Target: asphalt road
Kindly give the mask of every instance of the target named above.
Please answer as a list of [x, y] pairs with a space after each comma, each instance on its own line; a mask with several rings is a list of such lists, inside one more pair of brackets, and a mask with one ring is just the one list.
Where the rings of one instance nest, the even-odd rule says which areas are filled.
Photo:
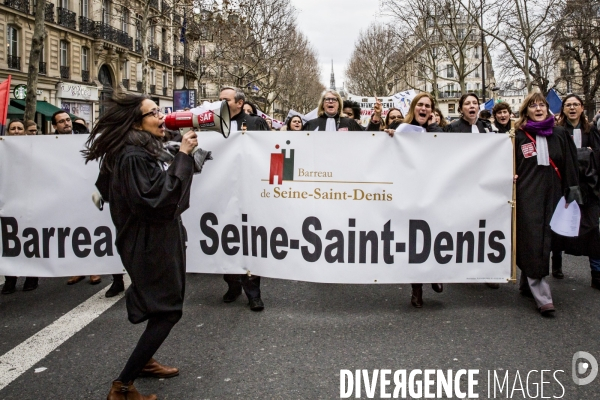
[[[600, 399], [600, 377], [586, 386], [576, 386], [571, 376], [573, 354], [584, 350], [600, 361], [600, 291], [590, 288], [588, 259], [565, 256], [565, 280], [550, 279], [557, 313], [554, 318], [542, 318], [537, 311], [533, 300], [519, 295], [517, 285], [505, 284], [495, 291], [482, 284], [446, 284], [443, 294], [434, 293], [428, 285], [424, 286], [424, 308], [415, 310], [410, 304], [410, 285], [332, 285], [270, 279], [263, 279], [262, 291], [266, 309], [261, 313], [250, 312], [245, 298], [226, 305], [221, 299], [227, 287], [221, 276], [189, 274], [183, 317], [155, 357], [161, 362], [181, 368], [180, 376], [165, 380], [140, 378], [135, 383], [142, 393], [156, 393], [159, 399], [340, 399], [340, 370], [381, 370], [450, 369], [455, 373], [462, 369], [478, 370], [476, 392], [482, 398], [493, 398], [493, 389], [488, 397], [488, 373], [510, 378], [501, 396], [498, 387], [496, 398], [542, 398], [539, 390], [544, 380], [544, 398]], [[105, 399], [112, 381], [119, 373], [144, 328], [127, 322], [124, 299], [114, 305], [0, 391], [0, 399]], [[0, 296], [0, 355], [4, 354], [110, 284], [110, 277], [104, 277], [101, 285], [93, 286], [84, 281], [72, 286], [65, 285], [66, 278], [41, 279], [38, 290]], [[360, 398], [368, 398], [363, 385]], [[380, 398], [379, 384], [373, 398]]]

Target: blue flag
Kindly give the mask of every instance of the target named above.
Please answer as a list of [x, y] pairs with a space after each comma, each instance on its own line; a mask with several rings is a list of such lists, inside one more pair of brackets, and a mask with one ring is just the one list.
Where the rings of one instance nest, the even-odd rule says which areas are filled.
[[562, 106], [562, 102], [560, 98], [554, 89], [550, 89], [546, 98], [550, 108], [550, 111], [554, 114], [556, 114], [560, 113]]
[[183, 22], [180, 34], [180, 40], [179, 38], [180, 43], [186, 43], [186, 39], [185, 37], [186, 33], [186, 29], [187, 21], [185, 15], [183, 21]]
[[491, 99], [484, 103], [484, 109], [490, 111], [493, 109], [494, 105], [494, 101], [495, 100]]

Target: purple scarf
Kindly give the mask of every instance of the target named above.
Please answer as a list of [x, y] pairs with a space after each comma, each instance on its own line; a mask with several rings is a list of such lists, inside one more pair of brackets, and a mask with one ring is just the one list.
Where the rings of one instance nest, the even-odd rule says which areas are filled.
[[523, 128], [523, 130], [531, 134], [536, 135], [542, 136], [546, 137], [552, 135], [554, 124], [555, 126], [555, 121], [553, 116], [549, 116], [548, 118], [542, 121], [536, 122], [529, 119]]

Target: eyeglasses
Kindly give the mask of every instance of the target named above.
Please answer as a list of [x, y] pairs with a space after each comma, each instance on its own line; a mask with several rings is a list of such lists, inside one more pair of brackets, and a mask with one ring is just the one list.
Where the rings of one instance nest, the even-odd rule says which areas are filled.
[[544, 103], [532, 103], [528, 105], [529, 110], [530, 109], [538, 109], [536, 108], [544, 109], [546, 108], [546, 104]]
[[336, 98], [324, 98], [324, 102], [330, 102], [328, 103], [338, 102], [338, 99]]
[[579, 103], [569, 103], [564, 105], [564, 108], [577, 108], [581, 106], [581, 104]]
[[142, 115], [142, 119], [146, 117], [147, 116], [153, 115], [154, 117], [158, 117], [160, 113], [161, 114], [163, 113], [158, 109], [154, 109]]

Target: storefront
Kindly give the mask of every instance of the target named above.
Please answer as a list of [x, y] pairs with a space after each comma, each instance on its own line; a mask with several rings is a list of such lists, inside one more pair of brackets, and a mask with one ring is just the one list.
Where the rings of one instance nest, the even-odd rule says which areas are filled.
[[94, 110], [94, 104], [98, 102], [99, 98], [99, 92], [97, 87], [64, 82], [57, 85], [57, 97], [59, 101], [59, 107], [71, 114], [84, 119], [89, 130], [91, 130], [95, 119]]

